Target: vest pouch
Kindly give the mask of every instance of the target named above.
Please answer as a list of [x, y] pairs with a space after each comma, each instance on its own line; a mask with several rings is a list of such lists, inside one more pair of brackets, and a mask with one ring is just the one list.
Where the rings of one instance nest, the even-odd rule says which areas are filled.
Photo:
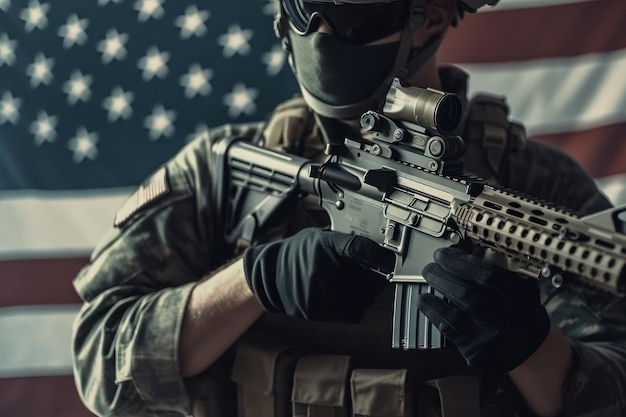
[[[420, 386], [419, 395], [419, 417], [481, 417], [481, 407], [479, 398], [479, 381], [477, 377], [468, 375], [453, 375], [426, 381]], [[497, 414], [503, 417], [506, 414]]]
[[354, 369], [350, 381], [353, 417], [407, 417], [413, 415], [412, 390], [409, 384], [406, 369]]
[[293, 417], [349, 417], [350, 413], [347, 399], [349, 374], [351, 366], [351, 360], [349, 356], [333, 355], [305, 355], [298, 361], [295, 372], [292, 396], [293, 412]]
[[291, 346], [272, 339], [264, 335], [248, 334], [237, 344], [231, 378], [237, 385], [238, 417], [291, 417], [291, 408], [290, 393], [292, 392], [294, 371], [297, 360], [301, 353]]

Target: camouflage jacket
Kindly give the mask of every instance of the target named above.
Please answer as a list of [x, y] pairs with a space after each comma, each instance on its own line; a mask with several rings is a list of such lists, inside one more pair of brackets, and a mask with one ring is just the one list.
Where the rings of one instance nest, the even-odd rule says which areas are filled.
[[[206, 385], [203, 375], [186, 381], [180, 374], [178, 343], [187, 300], [196, 281], [219, 267], [232, 256], [233, 249], [224, 243], [215, 204], [215, 185], [219, 179], [213, 169], [215, 162], [211, 144], [229, 134], [260, 141], [264, 123], [214, 128], [208, 136], [191, 142], [144, 183], [130, 200], [134, 202], [118, 211], [117, 224], [94, 251], [90, 261], [75, 278], [75, 288], [85, 302], [75, 323], [72, 346], [76, 381], [81, 397], [87, 406], [98, 415], [169, 416], [193, 415], [195, 397]], [[543, 300], [552, 319], [570, 338], [575, 354], [575, 362], [564, 388], [565, 404], [564, 416], [596, 417], [625, 415], [626, 360], [626, 302], [567, 282], [558, 290], [548, 285], [542, 285]], [[497, 166], [485, 169], [491, 162], [477, 156], [465, 162], [468, 171], [483, 174], [491, 172], [494, 182], [585, 213], [609, 207], [609, 203], [597, 189], [592, 179], [569, 157], [557, 150], [528, 139], [526, 146], [506, 151]], [[151, 199], [143, 197], [141, 190], [153, 190], [159, 197]], [[532, 415], [520, 404], [519, 415]], [[211, 368], [208, 373], [230, 372]]]

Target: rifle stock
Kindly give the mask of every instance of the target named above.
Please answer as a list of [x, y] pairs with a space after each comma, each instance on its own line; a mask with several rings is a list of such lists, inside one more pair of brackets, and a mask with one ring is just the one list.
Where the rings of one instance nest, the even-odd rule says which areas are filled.
[[[462, 139], [432, 133], [439, 123], [449, 129], [453, 123], [436, 113], [438, 108], [456, 118], [456, 104], [449, 95], [431, 90], [425, 99], [421, 89], [404, 87], [395, 81], [385, 107], [390, 114], [397, 114], [397, 101], [402, 101], [402, 120], [392, 119], [381, 113], [369, 112], [362, 117], [362, 126], [374, 134], [371, 140], [346, 138], [343, 145], [330, 147], [328, 160], [320, 165], [303, 158], [262, 148], [235, 138], [224, 139], [229, 143], [216, 145], [225, 160], [225, 178], [229, 183], [225, 225], [226, 239], [233, 244], [238, 238], [253, 243], [255, 231], [262, 227], [275, 210], [291, 198], [298, 198], [304, 194], [315, 195], [330, 218], [332, 230], [364, 236], [393, 251], [396, 256], [395, 269], [387, 278], [395, 287], [392, 347], [400, 349], [437, 348], [444, 346], [445, 341], [436, 328], [416, 309], [416, 299], [421, 292], [433, 292], [421, 275], [422, 268], [431, 261], [435, 249], [465, 241], [490, 249], [503, 255], [509, 262], [499, 265], [534, 279], [550, 279], [556, 287], [565, 279], [574, 279], [620, 296], [624, 294], [626, 267], [626, 237], [622, 220], [626, 207], [611, 209], [591, 216], [581, 217], [515, 192], [489, 186], [482, 179], [466, 175], [462, 168]], [[413, 107], [429, 113], [411, 121], [406, 115], [411, 100], [431, 100]], [[419, 119], [428, 121], [432, 126], [422, 126], [414, 122]]]

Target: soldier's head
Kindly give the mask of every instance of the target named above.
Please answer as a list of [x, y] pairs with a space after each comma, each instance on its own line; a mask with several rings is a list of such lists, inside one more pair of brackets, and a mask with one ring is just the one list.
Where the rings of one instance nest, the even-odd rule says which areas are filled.
[[465, 12], [475, 12], [478, 8], [487, 4], [494, 5], [500, 0], [281, 0], [275, 24], [276, 33], [282, 40], [305, 101], [319, 114], [326, 117], [345, 119], [358, 118], [364, 111], [380, 107], [393, 78], [397, 76], [416, 83], [431, 83], [419, 87], [436, 87], [429, 78], [436, 78], [436, 53], [449, 27], [457, 24]]

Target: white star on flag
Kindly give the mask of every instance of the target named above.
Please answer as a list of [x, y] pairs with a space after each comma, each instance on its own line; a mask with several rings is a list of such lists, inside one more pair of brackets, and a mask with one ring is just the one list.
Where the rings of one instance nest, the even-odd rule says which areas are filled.
[[76, 44], [81, 45], [86, 42], [87, 38], [85, 31], [89, 23], [87, 19], [79, 19], [76, 14], [73, 14], [68, 17], [66, 24], [60, 27], [57, 33], [59, 36], [63, 37], [63, 45], [66, 49], [71, 47]]
[[105, 98], [103, 102], [103, 108], [107, 110], [107, 117], [110, 122], [114, 122], [120, 118], [129, 119], [132, 114], [132, 109], [130, 105], [134, 98], [134, 92], [125, 92], [121, 87], [117, 86], [112, 91], [110, 96]]
[[138, 67], [143, 70], [142, 77], [145, 81], [149, 81], [155, 76], [162, 78], [166, 77], [169, 71], [167, 65], [170, 57], [170, 53], [166, 51], [160, 52], [158, 48], [153, 46], [149, 48], [145, 56], [140, 59], [138, 63]]
[[228, 113], [233, 119], [244, 113], [251, 116], [256, 110], [256, 105], [254, 101], [258, 95], [258, 90], [255, 88], [247, 88], [243, 83], [238, 83], [233, 88], [233, 92], [226, 94], [223, 101], [225, 105], [229, 107]]
[[10, 5], [10, 0], [0, 0], [0, 9], [4, 11], [6, 11], [9, 9]]
[[94, 132], [88, 132], [84, 126], [77, 129], [76, 136], [69, 140], [68, 147], [73, 153], [73, 159], [75, 163], [80, 163], [86, 158], [93, 160], [97, 159], [98, 151], [96, 145], [98, 142], [98, 134]]
[[224, 57], [230, 58], [236, 54], [245, 55], [249, 53], [251, 49], [249, 43], [253, 36], [253, 31], [248, 29], [242, 29], [239, 25], [235, 24], [228, 27], [228, 33], [221, 35], [218, 39], [218, 44], [224, 47], [223, 52]]
[[189, 38], [193, 35], [200, 37], [204, 35], [207, 31], [205, 23], [211, 14], [207, 11], [199, 11], [195, 5], [191, 5], [186, 8], [185, 15], [180, 16], [175, 19], [175, 25], [181, 28], [180, 33], [181, 38], [185, 39]]
[[30, 32], [36, 28], [40, 29], [44, 29], [48, 24], [48, 20], [46, 15], [50, 7], [50, 4], [42, 4], [37, 0], [31, 0], [29, 4], [28, 8], [22, 10], [20, 14], [20, 18], [25, 21], [25, 31]]
[[286, 60], [286, 56], [285, 52], [280, 45], [274, 45], [271, 51], [266, 53], [262, 57], [262, 61], [266, 66], [266, 71], [268, 75], [273, 76], [277, 75], [282, 69]]
[[91, 91], [90, 86], [94, 78], [90, 75], [83, 75], [80, 70], [76, 70], [71, 74], [71, 78], [63, 85], [63, 90], [67, 95], [67, 100], [70, 105], [73, 105], [80, 100], [80, 101], [87, 102], [91, 97]]
[[31, 79], [31, 87], [34, 88], [38, 87], [41, 83], [48, 85], [51, 81], [53, 77], [51, 70], [54, 65], [54, 58], [46, 58], [43, 53], [39, 52], [35, 57], [34, 61], [26, 68], [26, 73]]
[[268, 0], [267, 3], [262, 9], [263, 14], [271, 16], [275, 16], [277, 14], [278, 10], [278, 4], [279, 4], [277, 0]]
[[153, 108], [152, 114], [146, 117], [144, 121], [144, 125], [149, 131], [149, 135], [152, 140], [158, 140], [161, 136], [170, 137], [174, 132], [173, 122], [176, 118], [176, 112], [171, 110], [165, 110], [161, 104]]
[[210, 80], [213, 78], [213, 71], [209, 69], [202, 69], [200, 65], [195, 63], [190, 66], [188, 73], [181, 76], [180, 83], [185, 89], [185, 96], [188, 98], [193, 98], [198, 94], [205, 96], [209, 94], [211, 90]]
[[127, 53], [125, 45], [128, 40], [128, 35], [124, 33], [120, 33], [115, 29], [110, 29], [107, 33], [105, 39], [99, 42], [97, 46], [97, 50], [102, 53], [102, 62], [106, 64], [110, 63], [114, 58], [120, 61], [124, 59]]
[[144, 22], [150, 18], [159, 19], [164, 15], [164, 10], [162, 6], [164, 0], [137, 0], [134, 5], [135, 10], [139, 11], [138, 19], [140, 22]]
[[37, 120], [32, 123], [30, 127], [30, 131], [35, 137], [35, 142], [36, 146], [40, 146], [47, 141], [51, 143], [55, 141], [57, 135], [56, 128], [58, 121], [58, 117], [49, 115], [44, 111], [40, 111], [38, 115]]
[[21, 106], [22, 99], [13, 97], [12, 93], [8, 91], [3, 94], [1, 102], [0, 103], [0, 126], [8, 121], [12, 123], [12, 124], [16, 124], [19, 119], [19, 109]]
[[11, 66], [14, 62], [16, 57], [15, 52], [17, 41], [9, 39], [5, 32], [0, 37], [0, 66], [5, 65]]

